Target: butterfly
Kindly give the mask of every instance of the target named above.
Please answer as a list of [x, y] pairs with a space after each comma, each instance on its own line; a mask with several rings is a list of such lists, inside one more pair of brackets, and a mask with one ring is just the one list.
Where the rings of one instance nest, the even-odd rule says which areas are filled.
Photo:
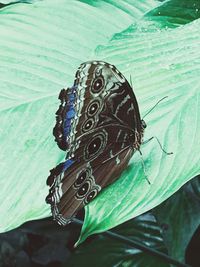
[[146, 126], [145, 122], [141, 119], [138, 104], [132, 88], [126, 79], [122, 74], [114, 65], [101, 61], [90, 61], [81, 64], [75, 75], [74, 85], [70, 88], [62, 89], [59, 95], [60, 105], [56, 113], [56, 124], [53, 131], [58, 146], [67, 153], [66, 160], [50, 171], [50, 175], [47, 179], [47, 185], [50, 186], [49, 193], [45, 201], [50, 204], [53, 217], [59, 224], [65, 225], [71, 222], [81, 208], [97, 196], [101, 189], [109, 185], [116, 180], [127, 165], [134, 152], [139, 149], [142, 142], [144, 130]]

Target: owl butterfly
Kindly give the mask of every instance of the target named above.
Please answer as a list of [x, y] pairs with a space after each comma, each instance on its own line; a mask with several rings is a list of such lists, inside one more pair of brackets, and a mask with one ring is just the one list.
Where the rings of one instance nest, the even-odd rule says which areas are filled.
[[143, 133], [145, 126], [145, 122], [141, 120], [137, 100], [130, 85], [123, 75], [119, 72], [115, 66], [101, 61], [92, 61], [81, 64], [75, 75], [74, 85], [70, 88], [61, 90], [59, 97], [61, 103], [56, 114], [56, 124], [53, 131], [58, 146], [63, 150], [67, 151], [66, 161], [51, 170], [47, 182], [50, 187], [49, 193], [46, 200], [51, 206], [53, 217], [59, 224], [64, 225], [70, 222], [79, 210], [97, 196], [101, 189], [107, 186], [117, 179], [128, 163], [134, 152], [139, 149], [142, 142]]

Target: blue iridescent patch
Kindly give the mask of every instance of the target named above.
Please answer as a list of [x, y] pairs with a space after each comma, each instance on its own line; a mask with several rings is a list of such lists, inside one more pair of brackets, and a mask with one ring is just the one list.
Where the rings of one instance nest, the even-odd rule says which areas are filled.
[[73, 160], [69, 159], [70, 160], [66, 160], [63, 164], [63, 171], [64, 171], [70, 167], [74, 162]]
[[64, 135], [65, 139], [70, 133], [71, 129], [71, 122], [73, 118], [74, 118], [76, 113], [75, 114], [74, 102], [75, 104], [76, 94], [76, 87], [72, 86], [74, 87], [70, 88], [71, 92], [68, 95], [67, 102], [67, 106], [65, 118], [64, 123]]

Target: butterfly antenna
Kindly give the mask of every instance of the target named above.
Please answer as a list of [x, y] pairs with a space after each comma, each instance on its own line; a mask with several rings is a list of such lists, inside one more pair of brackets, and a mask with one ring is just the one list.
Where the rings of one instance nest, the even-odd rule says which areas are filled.
[[142, 144], [145, 144], [154, 139], [156, 139], [156, 140], [158, 143], [160, 147], [160, 148], [163, 152], [164, 153], [167, 155], [171, 155], [174, 153], [172, 152], [168, 152], [165, 150], [164, 149], [161, 144], [159, 140], [156, 136], [154, 136], [144, 141]]
[[168, 96], [166, 96], [164, 97], [157, 102], [147, 113], [143, 116], [142, 120], [150, 113], [151, 113], [152, 110], [162, 101], [166, 98], [168, 98]]

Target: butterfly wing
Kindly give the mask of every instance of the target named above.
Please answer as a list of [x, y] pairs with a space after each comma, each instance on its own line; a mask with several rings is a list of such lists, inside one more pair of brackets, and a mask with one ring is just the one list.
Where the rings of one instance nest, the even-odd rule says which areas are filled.
[[[61, 90], [59, 97], [61, 103], [56, 113], [56, 124], [53, 131], [57, 144], [61, 149], [70, 151], [72, 147], [76, 148], [77, 138], [85, 133], [90, 132], [93, 128], [107, 124], [113, 123], [113, 118], [118, 119], [118, 123], [133, 130], [141, 136], [143, 130], [137, 101], [132, 89], [125, 77], [113, 65], [100, 61], [92, 61], [81, 64], [75, 76], [74, 85], [70, 88]], [[136, 140], [140, 143], [141, 143], [141, 140]]]
[[125, 78], [114, 66], [104, 62], [97, 61], [82, 63], [76, 74], [73, 88], [63, 89], [60, 94], [61, 104], [57, 113], [56, 125], [53, 132], [59, 147], [68, 151], [67, 160], [53, 169], [48, 179], [48, 184], [51, 188], [47, 200], [51, 205], [53, 216], [60, 224], [66, 224], [77, 212], [82, 207], [95, 197], [100, 190], [115, 180], [120, 174], [128, 162], [133, 153], [140, 146], [143, 133], [143, 128], [136, 99], [131, 87]]

